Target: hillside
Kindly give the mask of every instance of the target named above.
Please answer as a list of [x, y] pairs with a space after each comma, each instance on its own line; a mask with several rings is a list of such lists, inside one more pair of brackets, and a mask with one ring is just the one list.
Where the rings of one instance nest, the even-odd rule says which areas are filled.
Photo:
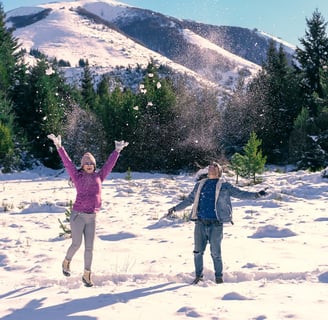
[[[206, 25], [187, 20], [181, 20], [148, 10], [133, 7], [111, 0], [100, 1], [94, 0], [79, 0], [81, 1], [52, 3], [31, 7], [18, 8], [7, 13], [7, 26], [14, 29], [14, 35], [28, 52], [32, 49], [37, 49], [48, 56], [70, 62], [71, 67], [67, 71], [71, 75], [81, 58], [88, 59], [90, 65], [96, 67], [96, 73], [100, 74], [119, 69], [130, 67], [146, 66], [150, 61], [169, 67], [174, 72], [187, 75], [198, 82], [220, 88], [224, 91], [231, 89], [239, 77], [250, 78], [258, 71], [260, 65], [265, 57], [270, 37], [254, 30], [236, 27]], [[285, 45], [286, 51], [293, 53], [292, 46]]]

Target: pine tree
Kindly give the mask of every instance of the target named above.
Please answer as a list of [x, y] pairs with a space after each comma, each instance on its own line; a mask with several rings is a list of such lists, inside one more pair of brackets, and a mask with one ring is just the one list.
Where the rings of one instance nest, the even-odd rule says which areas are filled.
[[328, 37], [326, 31], [327, 23], [321, 13], [316, 9], [310, 19], [306, 19], [307, 27], [304, 38], [299, 39], [303, 49], [297, 47], [296, 52], [296, 57], [301, 67], [300, 71], [304, 77], [304, 81], [301, 83], [306, 94], [308, 107], [310, 112], [310, 116], [316, 116], [318, 113], [318, 107], [313, 98], [313, 93], [316, 93], [319, 98], [322, 98], [324, 94], [322, 84], [320, 80], [320, 70], [328, 64]]
[[14, 165], [13, 161], [14, 147], [14, 115], [12, 110], [12, 106], [11, 102], [7, 99], [0, 90], [0, 161], [1, 165], [0, 166], [0, 171], [3, 165], [3, 172], [9, 172]]
[[[299, 168], [311, 168], [311, 170], [319, 169], [326, 165], [328, 160], [326, 155], [328, 150], [327, 112], [326, 110], [328, 103], [327, 81], [328, 49], [328, 37], [326, 31], [327, 24], [320, 12], [316, 9], [311, 18], [306, 20], [307, 26], [305, 37], [300, 39], [303, 49], [296, 48], [296, 57], [300, 66], [299, 72], [303, 78], [301, 83], [304, 100], [302, 110], [294, 124], [294, 128], [290, 140], [290, 157], [296, 161]], [[308, 113], [305, 112], [304, 108], [308, 109]]]
[[262, 141], [258, 139], [256, 133], [252, 132], [249, 139], [247, 143], [243, 149], [245, 154], [241, 155], [237, 153], [233, 157], [233, 161], [232, 166], [234, 166], [240, 176], [246, 177], [252, 179], [255, 184], [256, 180], [256, 174], [264, 172], [264, 168], [266, 161], [266, 156], [262, 156], [262, 151], [260, 148]]
[[95, 112], [100, 123], [103, 127], [107, 143], [106, 155], [113, 150], [115, 140], [123, 140], [131, 142], [128, 149], [124, 152], [124, 156], [117, 165], [115, 169], [124, 171], [128, 165], [130, 155], [133, 155], [133, 150], [136, 138], [135, 134], [137, 123], [138, 108], [135, 108], [136, 104], [136, 95], [129, 89], [123, 89], [117, 83], [115, 88], [111, 90], [110, 85], [110, 79], [106, 76], [104, 76], [99, 83], [97, 90], [97, 100]]
[[53, 145], [46, 136], [52, 132], [58, 134], [62, 134], [65, 117], [65, 110], [70, 101], [69, 90], [62, 77], [45, 59], [40, 59], [35, 66], [30, 69], [30, 73], [26, 83], [22, 87], [26, 92], [26, 98], [25, 103], [21, 105], [19, 112], [19, 125], [24, 129], [25, 133], [35, 157], [47, 166], [57, 168], [61, 165], [58, 156], [57, 152], [49, 152]]
[[300, 110], [301, 106], [299, 83], [299, 79], [295, 74], [295, 70], [289, 66], [284, 52], [281, 45], [278, 51], [272, 41], [267, 52], [267, 59], [258, 75], [251, 81], [247, 89], [247, 95], [248, 97], [246, 105], [248, 109], [244, 116], [249, 120], [244, 121], [249, 124], [250, 129], [256, 132], [263, 144], [263, 149], [271, 163], [286, 163], [288, 159], [289, 136], [293, 128], [293, 124]]
[[325, 68], [320, 71], [320, 79], [323, 90], [323, 97], [319, 98], [317, 94], [313, 93], [313, 99], [318, 107], [318, 114], [316, 117], [310, 116], [309, 109], [304, 107], [298, 116], [294, 124], [294, 128], [290, 140], [290, 156], [292, 161], [294, 161], [299, 169], [306, 169], [317, 170], [327, 166], [328, 162], [328, 81], [328, 72]]
[[[156, 69], [153, 65], [149, 65], [143, 82], [140, 86], [140, 91], [137, 96], [136, 105], [138, 108], [136, 129], [135, 134], [134, 145], [129, 146], [130, 152], [134, 152], [134, 161], [139, 170], [143, 170], [147, 168], [153, 170], [164, 170], [170, 167], [170, 150], [173, 144], [172, 126], [174, 118], [173, 113], [173, 107], [175, 103], [175, 97], [172, 84], [168, 79], [160, 78]], [[143, 160], [147, 157], [147, 163]]]
[[6, 97], [4, 93], [0, 91], [0, 123], [7, 126], [11, 131], [13, 134], [14, 126], [14, 116], [13, 107], [11, 101], [7, 98]]
[[238, 184], [239, 176], [245, 176], [245, 159], [241, 154], [237, 153], [235, 153], [231, 158], [230, 162], [230, 166], [233, 171], [235, 172], [236, 176], [236, 184]]
[[[127, 140], [133, 137], [134, 131], [136, 127], [136, 110], [134, 110], [135, 102], [136, 98], [130, 89], [123, 90], [117, 86], [112, 92], [109, 93], [108, 82], [105, 78], [100, 82], [98, 91], [97, 114], [104, 126], [108, 139], [112, 141], [117, 140]], [[105, 86], [104, 82], [108, 83]], [[107, 87], [107, 89], [103, 89]]]
[[14, 147], [13, 142], [12, 133], [9, 127], [1, 123], [1, 120], [0, 122], [0, 159], [1, 163], [0, 168], [0, 173], [1, 171], [4, 173], [10, 172], [11, 168], [11, 159], [13, 155], [13, 149]]
[[8, 94], [15, 84], [16, 75], [19, 67], [19, 63], [22, 57], [22, 53], [18, 50], [20, 46], [18, 43], [18, 41], [6, 27], [5, 20], [6, 16], [3, 9], [2, 3], [0, 1], [0, 91], [4, 92]]
[[84, 105], [85, 105], [87, 109], [94, 110], [96, 106], [96, 93], [94, 88], [94, 84], [92, 72], [89, 66], [88, 60], [87, 60], [83, 69], [84, 71], [82, 81], [82, 87], [81, 94], [83, 99]]
[[2, 126], [2, 139], [6, 139], [2, 142], [6, 147], [7, 152], [0, 154], [0, 163], [5, 166], [5, 170], [8, 171], [19, 166], [23, 148], [21, 144], [22, 139], [18, 135], [20, 132], [20, 127], [16, 125], [16, 120], [14, 94], [14, 90], [18, 83], [18, 78], [20, 70], [25, 66], [22, 59], [22, 51], [19, 51], [20, 44], [19, 46], [17, 39], [13, 36], [12, 31], [6, 28], [5, 19], [6, 17], [3, 8], [2, 3], [0, 3], [0, 123]]
[[295, 75], [294, 71], [289, 67], [286, 56], [281, 45], [278, 51], [274, 48], [273, 42], [270, 46], [266, 62], [263, 67], [265, 74], [265, 93], [266, 107], [264, 111], [264, 127], [258, 134], [262, 141], [262, 145], [271, 162], [278, 163], [286, 163], [288, 159], [288, 149], [289, 137], [292, 130], [294, 121], [300, 110], [301, 102], [299, 98], [299, 92], [298, 79]]
[[303, 108], [301, 112], [295, 121], [294, 128], [290, 138], [290, 156], [292, 161], [296, 163], [298, 169], [302, 169], [304, 170], [309, 169], [313, 171], [324, 167], [325, 161], [325, 153], [317, 141], [318, 132], [317, 131], [317, 127], [314, 121], [314, 118], [309, 115], [309, 109]]
[[58, 217], [58, 220], [60, 227], [62, 230], [59, 234], [60, 237], [71, 237], [71, 230], [69, 226], [68, 225], [70, 221], [72, 210], [73, 204], [71, 200], [68, 207], [65, 211], [65, 218], [64, 222], [60, 219]]

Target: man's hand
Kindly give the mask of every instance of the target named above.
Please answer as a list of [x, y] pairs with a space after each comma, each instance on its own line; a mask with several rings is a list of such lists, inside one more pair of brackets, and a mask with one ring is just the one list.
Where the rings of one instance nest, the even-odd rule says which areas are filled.
[[260, 190], [258, 193], [259, 198], [260, 197], [263, 197], [269, 194], [266, 192], [267, 188], [263, 190]]
[[176, 207], [173, 207], [169, 209], [167, 214], [167, 218], [168, 217], [172, 216], [175, 211], [176, 211], [175, 208]]

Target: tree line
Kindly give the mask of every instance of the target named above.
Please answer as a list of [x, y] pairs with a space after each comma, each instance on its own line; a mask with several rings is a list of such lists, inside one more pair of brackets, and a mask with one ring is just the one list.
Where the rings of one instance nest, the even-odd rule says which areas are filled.
[[172, 72], [164, 66], [157, 66], [152, 60], [146, 68], [128, 68], [124, 71], [138, 80], [138, 87], [125, 86], [118, 80], [107, 74], [97, 81], [87, 60], [80, 59], [79, 64], [84, 69], [80, 85], [67, 83], [58, 60], [52, 60], [40, 54], [34, 67], [24, 63], [24, 53], [10, 30], [6, 29], [4, 11], [0, 4], [0, 169], [4, 172], [23, 169], [42, 164], [51, 168], [59, 168], [61, 163], [47, 136], [50, 132], [62, 135], [64, 145], [74, 161], [78, 165], [83, 152], [89, 151], [94, 154], [99, 164], [103, 163], [114, 147], [114, 140], [125, 140], [131, 142], [117, 165], [117, 170], [152, 171], [171, 172], [194, 169], [213, 160], [224, 162], [240, 160], [245, 152], [245, 146], [250, 138], [258, 137], [261, 142], [261, 152], [269, 163], [282, 165], [293, 164], [299, 169], [318, 170], [328, 165], [328, 40], [325, 20], [317, 9], [307, 21], [306, 35], [300, 40], [303, 48], [296, 48], [294, 62], [288, 61], [282, 47], [270, 42], [266, 59], [257, 75], [248, 84], [241, 79], [231, 94], [218, 103], [218, 92], [210, 88], [192, 87], [185, 76], [172, 76]]

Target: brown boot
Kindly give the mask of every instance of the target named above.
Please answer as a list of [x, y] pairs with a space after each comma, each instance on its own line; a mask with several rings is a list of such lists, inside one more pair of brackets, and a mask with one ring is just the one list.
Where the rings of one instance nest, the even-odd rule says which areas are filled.
[[91, 279], [91, 271], [87, 270], [85, 270], [83, 276], [82, 275], [82, 280], [85, 286], [88, 287], [92, 287], [94, 284]]
[[62, 264], [62, 271], [65, 276], [68, 277], [71, 275], [70, 266], [70, 261], [66, 259], [65, 258]]

